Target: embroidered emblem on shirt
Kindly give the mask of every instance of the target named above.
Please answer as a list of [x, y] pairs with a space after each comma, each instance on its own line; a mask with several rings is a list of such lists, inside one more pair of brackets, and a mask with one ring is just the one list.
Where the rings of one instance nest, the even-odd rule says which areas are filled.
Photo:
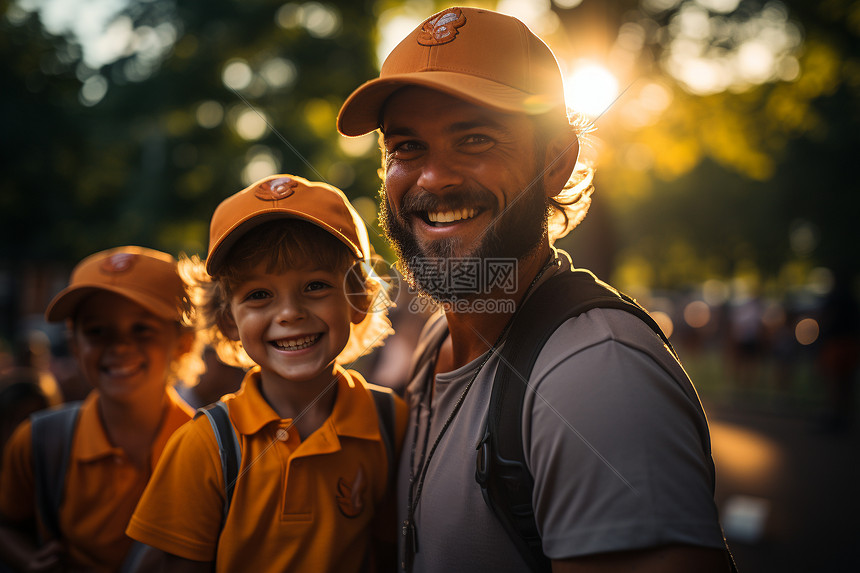
[[297, 182], [288, 177], [282, 177], [270, 180], [263, 183], [259, 186], [255, 192], [255, 196], [259, 199], [264, 200], [278, 200], [286, 198], [292, 195], [298, 186]]
[[420, 45], [431, 46], [443, 44], [452, 41], [458, 33], [457, 29], [466, 23], [466, 19], [459, 8], [453, 8], [444, 12], [438, 16], [430, 19], [425, 22], [417, 36], [417, 40]]
[[101, 271], [108, 274], [118, 274], [130, 270], [136, 261], [137, 255], [129, 253], [115, 253], [101, 262], [100, 267]]
[[338, 479], [336, 500], [340, 511], [346, 518], [354, 518], [361, 514], [364, 508], [363, 496], [366, 489], [366, 482], [363, 468], [360, 466], [351, 485], [342, 477]]

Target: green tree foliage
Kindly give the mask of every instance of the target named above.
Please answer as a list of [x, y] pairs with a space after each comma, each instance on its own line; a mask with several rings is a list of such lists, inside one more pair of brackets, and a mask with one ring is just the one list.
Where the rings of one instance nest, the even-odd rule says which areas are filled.
[[[289, 172], [342, 185], [351, 196], [376, 195], [375, 164], [371, 160], [351, 162], [339, 146], [333, 120], [339, 105], [352, 89], [375, 73], [373, 2], [342, 1], [329, 3], [213, 0], [175, 3], [169, 0], [134, 3], [117, 16], [133, 32], [124, 55], [94, 69], [88, 65], [79, 38], [47, 34], [36, 12], [25, 12], [16, 3], [4, 2], [0, 37], [3, 168], [0, 172], [2, 244], [0, 259], [74, 261], [94, 251], [119, 244], [141, 244], [174, 252], [205, 253], [209, 217], [218, 202], [247, 184], [246, 165], [256, 157], [263, 158], [261, 176], [273, 172]], [[238, 77], [232, 87], [224, 82], [227, 66], [238, 61]]]

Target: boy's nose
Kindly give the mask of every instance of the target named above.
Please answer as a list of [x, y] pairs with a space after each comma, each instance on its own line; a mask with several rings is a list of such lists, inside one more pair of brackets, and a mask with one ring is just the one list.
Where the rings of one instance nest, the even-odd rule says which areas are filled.
[[303, 304], [299, 301], [291, 298], [282, 301], [278, 308], [277, 320], [282, 323], [291, 322], [302, 319], [307, 315]]
[[134, 337], [130, 334], [117, 332], [112, 336], [108, 347], [111, 352], [118, 353], [126, 351], [133, 348], [135, 345]]

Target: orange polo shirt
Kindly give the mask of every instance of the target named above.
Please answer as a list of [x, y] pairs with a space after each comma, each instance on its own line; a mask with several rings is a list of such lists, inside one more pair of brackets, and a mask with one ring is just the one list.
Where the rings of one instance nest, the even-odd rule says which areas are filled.
[[[280, 418], [259, 392], [259, 369], [249, 372], [237, 394], [223, 397], [242, 448], [241, 465], [230, 510], [222, 531], [222, 516], [225, 493], [220, 459], [212, 427], [203, 415], [179, 430], [170, 441], [127, 529], [128, 536], [172, 554], [197, 561], [216, 561], [216, 571], [287, 571], [342, 572], [359, 571], [366, 556], [373, 519], [380, 504], [393, 493], [393, 484], [386, 488], [388, 460], [380, 434], [374, 402], [366, 383], [358, 373], [338, 368], [338, 388], [333, 410], [322, 426], [301, 442], [297, 432], [287, 430], [293, 420]], [[395, 411], [398, 451], [409, 415], [405, 403], [395, 396]]]
[[[190, 419], [191, 412], [172, 388], [168, 388], [169, 403], [162, 425], [150, 449], [150, 467], [143, 471], [130, 462], [124, 451], [110, 443], [98, 411], [99, 394], [95, 389], [88, 395], [81, 408], [72, 444], [63, 497], [59, 513], [59, 527], [70, 564], [100, 572], [117, 571], [133, 541], [123, 534], [136, 505], [171, 434]], [[0, 513], [11, 522], [29, 522], [36, 519], [31, 433], [29, 419], [18, 427], [6, 447], [0, 483]]]

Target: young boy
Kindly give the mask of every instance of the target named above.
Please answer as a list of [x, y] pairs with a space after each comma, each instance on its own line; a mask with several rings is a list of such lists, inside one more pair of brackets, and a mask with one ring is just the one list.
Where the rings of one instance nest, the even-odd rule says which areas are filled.
[[[191, 302], [173, 256], [141, 247], [122, 247], [93, 254], [79, 263], [72, 273], [70, 285], [53, 299], [46, 311], [47, 321], [67, 321], [70, 345], [82, 375], [94, 388], [83, 403], [66, 406], [62, 411], [50, 411], [54, 419], [68, 411], [71, 426], [46, 426], [34, 417], [20, 425], [6, 446], [0, 480], [0, 550], [3, 562], [18, 570], [60, 570], [118, 571], [133, 542], [123, 533], [169, 436], [193, 415], [170, 386], [179, 377], [193, 380], [202, 361], [194, 354], [196, 335], [189, 321]], [[50, 480], [49, 466], [59, 468], [65, 463], [66, 472], [56, 471], [57, 480], [45, 489], [40, 484]], [[55, 507], [47, 500], [55, 489], [63, 492]], [[55, 454], [64, 443], [69, 448], [64, 456]]]
[[[384, 312], [370, 312], [370, 305], [381, 290], [363, 270], [371, 252], [365, 227], [341, 190], [287, 174], [263, 179], [222, 202], [212, 217], [206, 270], [212, 277], [199, 306], [204, 324], [214, 331], [213, 344], [223, 361], [239, 364], [255, 363], [237, 393], [223, 398], [242, 455], [231, 499], [226, 508], [225, 460], [219, 453], [219, 439], [207, 418], [201, 415], [174, 435], [128, 527], [128, 535], [163, 552], [163, 571], [212, 571], [259, 571], [363, 571], [370, 560], [394, 562], [394, 515], [383, 511], [393, 487], [389, 478], [408, 418], [406, 404], [387, 389], [383, 395], [393, 412], [394, 453], [388, 454], [372, 389], [358, 373], [341, 367], [369, 350], [391, 330]], [[391, 554], [370, 554], [374, 533], [388, 534]]]

